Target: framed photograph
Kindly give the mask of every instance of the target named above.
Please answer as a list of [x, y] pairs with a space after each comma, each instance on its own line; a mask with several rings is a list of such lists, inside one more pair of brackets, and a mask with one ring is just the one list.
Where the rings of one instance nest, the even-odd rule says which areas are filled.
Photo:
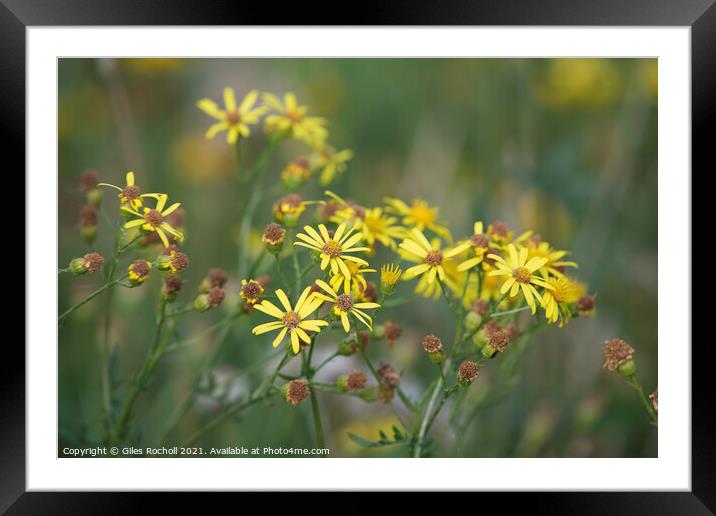
[[149, 5], [1, 0], [3, 90], [12, 102], [4, 114], [8, 149], [24, 163], [26, 200], [26, 349], [10, 349], [3, 398], [3, 473], [0, 508], [12, 514], [95, 512], [107, 504], [125, 513], [141, 503], [130, 494], [76, 494], [85, 491], [547, 491], [557, 512], [707, 514], [716, 508], [711, 387], [692, 387], [692, 378], [704, 381], [709, 360], [691, 345], [691, 168], [701, 157], [714, 167], [706, 136], [714, 121], [716, 10], [708, 0], [655, 7], [648, 2], [536, 3], [508, 8], [452, 1], [438, 9], [394, 4], [356, 25], [254, 26], [222, 7], [191, 5], [160, 12]]

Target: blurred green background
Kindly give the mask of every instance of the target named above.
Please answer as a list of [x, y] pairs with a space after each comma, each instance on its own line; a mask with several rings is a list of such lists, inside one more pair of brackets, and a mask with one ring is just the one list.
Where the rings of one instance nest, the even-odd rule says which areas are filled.
[[[95, 169], [101, 181], [122, 185], [126, 171], [133, 170], [144, 191], [164, 191], [185, 207], [186, 251], [191, 261], [180, 301], [189, 303], [208, 267], [221, 267], [233, 274], [236, 261], [237, 192], [233, 149], [221, 135], [208, 142], [203, 135], [212, 120], [194, 106], [199, 97], [220, 101], [223, 86], [234, 86], [239, 98], [252, 88], [279, 94], [292, 90], [313, 114], [328, 117], [332, 146], [353, 149], [354, 160], [330, 189], [365, 206], [381, 205], [383, 197], [423, 198], [436, 205], [457, 239], [470, 234], [473, 220], [502, 220], [518, 232], [532, 228], [559, 249], [569, 249], [580, 267], [575, 275], [597, 293], [596, 317], [573, 320], [565, 329], [549, 328], [531, 341], [516, 375], [504, 383], [489, 366], [473, 387], [464, 411], [477, 406], [461, 450], [454, 447], [454, 434], [441, 416], [432, 432], [439, 442], [434, 456], [640, 457], [657, 455], [657, 435], [634, 393], [620, 376], [602, 369], [604, 339], [622, 337], [637, 349], [638, 376], [648, 394], [657, 386], [657, 61], [653, 59], [129, 59], [119, 60], [61, 59], [59, 63], [59, 268], [88, 251], [77, 229], [83, 199], [76, 186], [83, 170]], [[59, 333], [59, 444], [95, 443], [101, 427], [99, 355], [103, 321], [102, 298], [76, 311]], [[260, 315], [236, 323], [215, 372], [217, 386], [201, 395], [169, 440], [176, 444], [222, 409], [220, 405], [242, 396], [274, 366], [273, 362], [246, 373], [245, 369], [274, 351], [250, 333], [250, 325], [267, 320]], [[394, 350], [379, 342], [369, 349], [376, 363], [389, 362], [403, 373], [403, 388], [416, 399], [435, 374], [419, 343], [425, 332], [451, 337], [454, 324], [444, 303], [418, 299], [411, 306], [383, 310], [382, 317], [402, 323], [405, 332]], [[166, 355], [134, 411], [137, 444], [154, 445], [213, 342], [209, 335], [190, 348]], [[313, 446], [308, 402], [293, 408], [279, 401], [271, 406], [260, 405], [205, 437], [204, 446]], [[141, 363], [153, 331], [160, 276], [156, 273], [141, 289], [116, 289], [111, 334], [117, 347], [118, 399]], [[405, 452], [397, 449], [364, 450], [346, 438], [347, 430], [373, 440], [395, 420], [388, 406], [324, 394], [321, 399], [331, 456], [401, 456]], [[59, 277], [59, 309], [63, 310], [101, 285], [102, 277]], [[221, 310], [186, 316], [177, 331], [191, 337], [223, 316]], [[284, 145], [266, 172], [273, 182], [291, 159], [308, 151], [296, 142]], [[317, 380], [330, 381], [354, 368], [366, 370], [358, 357], [344, 357], [322, 370]], [[242, 151], [251, 160], [266, 142], [262, 130], [257, 125]], [[112, 233], [100, 220], [100, 235], [93, 248], [111, 256]], [[269, 198], [256, 211], [258, 232], [271, 218]], [[115, 218], [116, 196], [107, 190], [102, 209]], [[316, 351], [318, 361], [336, 348], [328, 337]], [[320, 198], [323, 189], [314, 184], [300, 193], [305, 199]], [[237, 278], [231, 278], [226, 306], [237, 302]], [[415, 283], [400, 287], [407, 293]]]

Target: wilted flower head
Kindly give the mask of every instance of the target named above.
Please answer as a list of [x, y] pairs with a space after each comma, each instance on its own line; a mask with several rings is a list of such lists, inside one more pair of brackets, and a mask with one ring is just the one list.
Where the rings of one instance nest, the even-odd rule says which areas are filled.
[[649, 395], [649, 397], [652, 401], [652, 403], [654, 410], [658, 411], [658, 389]]
[[76, 258], [71, 261], [69, 267], [71, 272], [76, 275], [79, 275], [87, 273], [95, 273], [102, 267], [104, 260], [102, 256], [96, 252], [92, 252], [84, 255], [82, 258]]
[[174, 273], [181, 272], [188, 266], [189, 262], [188, 256], [184, 253], [173, 248], [168, 255], [162, 255], [157, 261], [157, 265], [160, 270], [168, 270]]
[[224, 287], [228, 280], [228, 274], [223, 270], [219, 268], [213, 268], [208, 271], [206, 276], [203, 280], [200, 286], [200, 292], [208, 292], [209, 289], [213, 287]]
[[131, 263], [128, 267], [128, 276], [131, 283], [136, 286], [141, 284], [149, 277], [149, 273], [152, 266], [151, 262], [144, 260], [138, 259]]
[[223, 301], [225, 297], [225, 290], [221, 287], [212, 287], [207, 293], [207, 301], [211, 307], [216, 307], [220, 305]]
[[310, 169], [310, 163], [307, 157], [303, 156], [300, 156], [286, 166], [282, 172], [281, 175], [284, 186], [289, 190], [293, 190], [303, 184], [305, 180], [309, 178], [311, 172]]
[[379, 377], [384, 385], [390, 387], [394, 387], [398, 385], [401, 380], [400, 375], [392, 366], [388, 364], [383, 364], [377, 371]]
[[605, 359], [606, 359], [603, 367], [613, 371], [619, 366], [631, 360], [635, 351], [628, 343], [621, 339], [616, 338], [605, 341], [604, 351]]
[[310, 395], [310, 391], [308, 382], [304, 380], [299, 380], [295, 379], [284, 385], [281, 390], [287, 402], [292, 405], [297, 405], [306, 399]]
[[294, 227], [297, 223], [301, 215], [305, 209], [305, 204], [299, 194], [289, 194], [278, 200], [273, 206], [273, 211], [276, 221], [285, 224], [289, 227]]
[[262, 240], [266, 246], [267, 250], [273, 253], [279, 252], [282, 248], [285, 238], [286, 230], [276, 223], [270, 223], [265, 226], [264, 232], [262, 236]]
[[437, 336], [433, 335], [428, 335], [423, 338], [422, 345], [426, 352], [431, 353], [436, 353], [442, 351], [442, 342]]
[[579, 298], [576, 303], [576, 308], [580, 316], [587, 316], [592, 314], [594, 310], [595, 306], [595, 301], [596, 295], [584, 295]]
[[181, 289], [183, 285], [183, 280], [179, 276], [174, 274], [171, 274], [166, 276], [163, 287], [161, 292], [163, 299], [169, 302], [173, 301], [178, 293]]
[[96, 172], [93, 170], [85, 170], [82, 174], [80, 178], [79, 185], [80, 190], [86, 193], [97, 189], [98, 185], [98, 178]]
[[354, 370], [349, 374], [343, 375], [338, 378], [336, 382], [336, 385], [339, 390], [343, 392], [363, 390], [367, 383], [367, 375], [362, 372]]
[[473, 382], [479, 375], [479, 370], [477, 365], [475, 361], [466, 360], [461, 363], [458, 369], [458, 380], [462, 385], [467, 385]]
[[259, 281], [251, 279], [245, 281], [245, 279], [241, 281], [242, 286], [239, 293], [240, 296], [248, 306], [251, 306], [258, 302], [261, 296], [264, 292], [264, 286]]
[[398, 324], [391, 321], [386, 321], [383, 325], [383, 336], [392, 349], [395, 345], [397, 340], [402, 334], [402, 327]]

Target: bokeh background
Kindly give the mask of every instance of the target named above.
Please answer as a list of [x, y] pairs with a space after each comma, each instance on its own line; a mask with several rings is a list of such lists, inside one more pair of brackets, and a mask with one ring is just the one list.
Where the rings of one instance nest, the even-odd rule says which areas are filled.
[[[94, 169], [101, 180], [120, 185], [127, 170], [134, 170], [145, 191], [165, 191], [185, 208], [186, 249], [191, 261], [180, 301], [189, 302], [208, 267], [236, 270], [237, 199], [234, 152], [221, 135], [209, 142], [203, 136], [211, 120], [194, 105], [203, 96], [220, 101], [223, 86], [234, 86], [239, 97], [254, 88], [279, 94], [292, 90], [316, 114], [329, 118], [332, 145], [355, 152], [348, 169], [330, 188], [366, 206], [379, 205], [384, 196], [425, 199], [438, 206], [455, 236], [470, 234], [473, 220], [502, 220], [518, 232], [531, 228], [559, 248], [569, 249], [580, 267], [576, 275], [598, 294], [596, 317], [573, 320], [563, 331], [553, 327], [533, 338], [515, 375], [503, 380], [488, 366], [474, 386], [464, 411], [473, 412], [462, 448], [456, 450], [454, 435], [442, 417], [432, 431], [439, 443], [434, 456], [656, 457], [657, 435], [634, 393], [621, 377], [602, 369], [604, 340], [619, 336], [637, 348], [638, 375], [648, 394], [657, 386], [657, 61], [644, 59], [129, 59], [119, 60], [61, 59], [59, 63], [59, 268], [89, 250], [79, 235], [78, 219], [83, 200], [76, 186], [83, 170]], [[101, 427], [99, 360], [103, 315], [101, 298], [77, 311], [59, 332], [59, 444], [96, 443]], [[250, 334], [250, 323], [245, 317], [234, 326], [214, 371], [215, 386], [201, 394], [170, 439], [175, 445], [228, 404], [244, 395], [275, 364], [260, 362], [273, 351]], [[389, 362], [404, 373], [403, 388], [416, 398], [435, 374], [419, 343], [425, 332], [451, 337], [454, 325], [445, 304], [418, 298], [413, 305], [386, 309], [381, 316], [401, 322], [405, 333], [394, 350], [377, 343], [369, 351], [376, 362]], [[166, 355], [135, 409], [138, 445], [154, 445], [213, 343], [210, 334], [191, 347]], [[205, 437], [204, 446], [313, 446], [308, 402], [293, 408], [281, 402], [254, 408]], [[139, 289], [116, 289], [111, 334], [115, 344], [116, 396], [121, 400], [127, 382], [140, 366], [152, 333], [160, 278], [158, 274]], [[345, 437], [348, 430], [371, 440], [396, 421], [388, 406], [324, 394], [321, 401], [331, 456], [401, 456], [402, 449], [363, 449]], [[100, 286], [101, 278], [59, 277], [60, 311]], [[221, 310], [186, 316], [177, 330], [185, 337], [197, 334], [223, 316]], [[340, 358], [321, 371], [317, 381], [330, 381], [354, 368], [365, 369], [358, 357]], [[283, 166], [307, 149], [293, 143], [283, 146], [266, 172], [276, 182]], [[242, 150], [250, 160], [266, 142], [258, 126]], [[100, 220], [100, 236], [93, 247], [110, 256], [113, 234]], [[257, 212], [256, 246], [274, 199], [266, 199]], [[326, 338], [315, 352], [318, 360], [335, 350], [335, 342]], [[114, 218], [115, 195], [107, 190], [102, 209]], [[314, 184], [300, 192], [306, 198], [319, 198], [323, 189]], [[237, 302], [237, 281], [233, 277], [226, 306]]]

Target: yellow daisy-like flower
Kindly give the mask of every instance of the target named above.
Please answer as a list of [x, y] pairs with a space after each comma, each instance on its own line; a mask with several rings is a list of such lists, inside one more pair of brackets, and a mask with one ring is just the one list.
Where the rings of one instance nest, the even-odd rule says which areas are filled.
[[225, 109], [221, 110], [216, 103], [207, 98], [202, 99], [197, 102], [197, 106], [208, 115], [220, 121], [211, 126], [206, 133], [206, 138], [211, 139], [220, 131], [227, 131], [227, 142], [234, 145], [240, 136], [247, 137], [251, 134], [249, 125], [257, 124], [261, 116], [269, 110], [264, 106], [254, 107], [259, 95], [258, 90], [250, 90], [237, 107], [234, 90], [230, 87], [226, 87], [223, 92]]
[[577, 262], [561, 260], [569, 253], [564, 250], [555, 250], [546, 242], [540, 242], [536, 244], [527, 242], [528, 257], [538, 257], [548, 259], [542, 269], [543, 276], [546, 277], [550, 274], [564, 279], [563, 268], [570, 267], [578, 268]]
[[169, 233], [175, 237], [181, 242], [184, 238], [183, 234], [170, 225], [165, 219], [170, 214], [180, 207], [182, 203], [175, 203], [165, 209], [168, 198], [164, 193], [157, 196], [157, 203], [154, 209], [143, 207], [143, 214], [126, 206], [121, 208], [125, 212], [138, 218], [128, 221], [124, 226], [126, 229], [140, 226], [143, 230], [151, 232], [156, 232], [165, 247], [169, 247], [169, 241], [165, 233]]
[[469, 239], [457, 245], [451, 252], [451, 257], [470, 249], [472, 250], [472, 256], [463, 262], [458, 267], [458, 271], [465, 271], [470, 269], [481, 263], [489, 249], [490, 237], [483, 233], [483, 224], [480, 220], [474, 223], [474, 233]]
[[334, 314], [340, 317], [343, 328], [347, 334], [350, 332], [350, 322], [347, 314], [351, 314], [372, 331], [372, 318], [362, 309], [373, 309], [381, 307], [378, 303], [368, 302], [360, 302], [356, 303], [350, 295], [346, 294], [339, 295], [332, 287], [322, 280], [316, 280], [316, 284], [329, 295], [327, 295], [317, 292], [313, 295], [320, 299], [334, 304], [333, 310]]
[[320, 253], [320, 269], [325, 270], [330, 264], [330, 270], [333, 275], [342, 275], [345, 289], [349, 289], [351, 272], [345, 262], [350, 261], [359, 265], [368, 266], [368, 262], [349, 253], [370, 251], [369, 247], [355, 247], [364, 237], [359, 233], [352, 234], [354, 229], [346, 231], [346, 224], [340, 224], [332, 237], [324, 224], [319, 224], [318, 231], [309, 226], [303, 226], [307, 234], [299, 233], [295, 236], [303, 242], [294, 242], [294, 245], [302, 246]]
[[377, 240], [383, 245], [392, 249], [396, 249], [396, 239], [404, 238], [406, 230], [401, 226], [396, 225], [398, 219], [388, 214], [381, 207], [371, 208], [365, 208], [348, 202], [332, 192], [326, 190], [325, 194], [334, 199], [339, 206], [330, 220], [337, 223], [348, 223], [353, 224], [356, 230], [362, 233], [367, 243], [373, 248]]
[[552, 323], [559, 321], [559, 327], [563, 327], [566, 322], [571, 318], [572, 314], [568, 304], [576, 302], [579, 298], [583, 289], [580, 285], [572, 281], [566, 277], [555, 277], [547, 279], [547, 282], [552, 288], [543, 294], [541, 305], [545, 310], [545, 314], [548, 321]]
[[364, 275], [366, 273], [376, 272], [376, 270], [371, 268], [365, 268], [360, 264], [350, 261], [346, 261], [345, 263], [351, 275], [347, 279], [339, 269], [339, 273], [334, 275], [330, 278], [329, 283], [334, 290], [339, 291], [342, 284], [346, 294], [352, 290], [355, 292], [361, 292], [366, 290], [367, 284]]
[[488, 257], [494, 259], [497, 270], [489, 271], [489, 276], [508, 276], [501, 288], [501, 293], [506, 294], [509, 290], [509, 297], [515, 297], [520, 288], [533, 315], [536, 311], [535, 297], [542, 304], [542, 298], [535, 287], [536, 284], [550, 290], [554, 287], [535, 274], [546, 262], [545, 258], [534, 257], [528, 260], [528, 250], [523, 247], [518, 251], [514, 244], [508, 244], [507, 249], [509, 256], [505, 259], [495, 254], [489, 254]]
[[401, 254], [402, 257], [410, 261], [419, 263], [420, 264], [409, 268], [405, 271], [403, 278], [408, 280], [424, 274], [426, 275], [428, 284], [432, 284], [436, 276], [443, 282], [446, 276], [444, 266], [444, 262], [447, 258], [441, 249], [441, 245], [439, 240], [435, 239], [431, 242], [427, 240], [423, 233], [417, 229], [413, 229], [411, 233], [411, 237], [404, 239], [398, 246], [406, 252]]
[[280, 345], [287, 333], [290, 333], [291, 345], [294, 353], [298, 353], [300, 349], [300, 341], [310, 345], [311, 339], [306, 331], [320, 332], [322, 327], [327, 326], [328, 322], [318, 319], [305, 319], [322, 305], [323, 300], [310, 293], [312, 287], [306, 287], [293, 307], [283, 290], [277, 289], [275, 293], [284, 310], [279, 309], [276, 305], [267, 300], [254, 304], [253, 308], [278, 319], [277, 321], [261, 324], [252, 329], [252, 334], [259, 335], [271, 331], [280, 330], [272, 344], [274, 348]]
[[388, 206], [388, 210], [397, 214], [403, 217], [402, 223], [409, 227], [414, 227], [422, 231], [429, 229], [442, 238], [449, 242], [453, 240], [448, 228], [442, 223], [438, 222], [439, 208], [430, 206], [427, 202], [421, 199], [414, 199], [410, 205], [399, 199], [386, 197], [384, 200]]
[[325, 185], [331, 183], [337, 174], [342, 174], [347, 167], [347, 162], [353, 157], [353, 153], [349, 148], [338, 152], [332, 147], [328, 145], [323, 145], [318, 149], [316, 163], [318, 167], [322, 169], [319, 178], [320, 184]]
[[402, 271], [397, 265], [393, 264], [386, 264], [381, 267], [381, 272], [380, 276], [381, 280], [381, 287], [385, 290], [391, 290], [395, 285], [402, 275]]
[[267, 132], [288, 132], [291, 137], [304, 141], [313, 148], [321, 148], [328, 134], [325, 128], [326, 118], [311, 116], [306, 116], [307, 107], [298, 105], [295, 93], [289, 92], [284, 95], [283, 103], [278, 97], [269, 93], [263, 93], [262, 97], [265, 105], [277, 113], [266, 117], [265, 126]]
[[98, 186], [104, 186], [114, 188], [120, 192], [118, 196], [122, 205], [125, 206], [130, 206], [133, 210], [138, 210], [143, 206], [142, 198], [149, 197], [157, 198], [159, 194], [154, 193], [142, 194], [140, 188], [135, 183], [135, 179], [134, 172], [131, 171], [126, 173], [126, 186], [122, 187], [106, 183], [98, 183]]

